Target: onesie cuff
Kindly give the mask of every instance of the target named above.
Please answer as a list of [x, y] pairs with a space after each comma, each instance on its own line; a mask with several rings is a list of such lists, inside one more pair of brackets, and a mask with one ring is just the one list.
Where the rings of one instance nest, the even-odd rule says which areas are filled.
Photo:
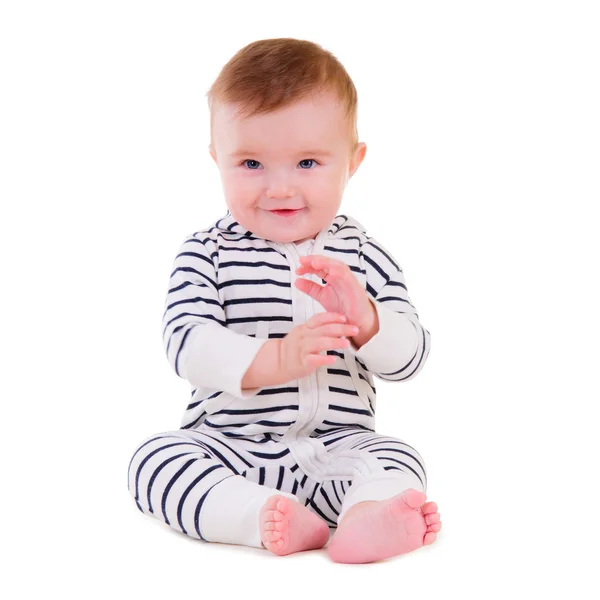
[[418, 333], [416, 327], [406, 314], [396, 312], [386, 307], [385, 304], [369, 298], [376, 310], [379, 322], [379, 331], [365, 344], [359, 350], [349, 337], [351, 347], [356, 357], [365, 363], [370, 370], [376, 373], [391, 373], [398, 370], [408, 363], [414, 355], [418, 347]]
[[264, 548], [260, 534], [259, 519], [260, 511], [269, 497], [277, 495], [284, 496], [294, 501], [300, 502], [295, 495], [249, 481], [240, 475], [233, 475], [223, 480], [211, 488], [210, 492], [206, 498], [200, 513], [199, 527], [205, 540], [212, 542], [216, 542]]
[[187, 350], [184, 369], [184, 377], [195, 387], [207, 387], [226, 392], [239, 399], [249, 398], [257, 394], [264, 386], [242, 390], [241, 385], [243, 377], [263, 344], [267, 342], [267, 338], [255, 338], [235, 332], [217, 323], [208, 323], [193, 327], [185, 343]]

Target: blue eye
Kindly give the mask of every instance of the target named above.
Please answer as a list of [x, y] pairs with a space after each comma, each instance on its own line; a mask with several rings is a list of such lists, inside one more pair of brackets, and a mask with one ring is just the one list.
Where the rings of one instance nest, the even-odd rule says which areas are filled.
[[[302, 163], [312, 163], [317, 164], [315, 160], [313, 159], [305, 159], [299, 162], [301, 163], [298, 164], [302, 165]], [[310, 169], [310, 167], [307, 168]]]
[[[242, 164], [250, 163], [254, 163], [258, 165], [260, 165], [261, 164], [257, 161], [252, 159], [246, 159]], [[251, 167], [247, 165], [249, 169], [254, 170], [257, 168]]]

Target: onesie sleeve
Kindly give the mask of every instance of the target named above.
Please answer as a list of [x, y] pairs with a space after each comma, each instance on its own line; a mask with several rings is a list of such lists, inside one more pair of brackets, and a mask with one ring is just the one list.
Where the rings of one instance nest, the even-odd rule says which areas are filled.
[[225, 313], [219, 297], [215, 265], [204, 242], [191, 234], [182, 244], [176, 257], [171, 271], [163, 318], [163, 342], [169, 363], [177, 375], [188, 381], [195, 387], [205, 387], [227, 392], [240, 399], [252, 397], [263, 388], [241, 389], [242, 378], [267, 339], [258, 339], [235, 332], [227, 328]]
[[351, 342], [356, 358], [364, 362], [370, 371], [380, 379], [390, 381], [404, 381], [413, 378], [422, 369], [429, 353], [430, 345], [430, 333], [421, 325], [417, 312], [408, 295], [403, 272], [388, 250], [371, 236], [361, 247], [360, 259], [361, 267], [366, 273], [366, 289], [369, 299], [376, 309], [379, 321], [379, 331], [365, 344], [359, 349]]

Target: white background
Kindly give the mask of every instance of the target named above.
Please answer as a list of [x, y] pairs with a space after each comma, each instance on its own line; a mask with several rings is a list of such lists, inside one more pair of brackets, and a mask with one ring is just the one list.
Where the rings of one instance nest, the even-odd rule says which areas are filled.
[[[416, 598], [599, 597], [598, 583], [590, 571], [598, 562], [598, 241], [600, 141], [600, 20], [595, 2], [385, 2], [186, 2], [105, 2], [3, 2], [0, 9], [0, 163], [2, 294], [2, 529], [4, 598], [99, 598], [264, 597]], [[378, 429], [405, 439], [425, 457], [429, 479], [428, 498], [438, 503], [444, 526], [437, 542], [412, 554], [369, 565], [338, 565], [322, 550], [278, 558], [264, 550], [198, 542], [139, 512], [127, 491], [126, 468], [137, 443], [151, 434], [176, 428], [189, 397], [189, 386], [170, 369], [162, 347], [160, 323], [172, 260], [185, 235], [208, 226], [226, 213], [218, 172], [208, 153], [208, 113], [205, 94], [227, 60], [246, 43], [271, 36], [310, 39], [330, 50], [345, 64], [359, 92], [359, 135], [368, 145], [367, 157], [348, 187], [341, 210], [355, 217], [394, 254], [404, 270], [410, 295], [433, 339], [428, 364], [415, 380], [401, 384], [378, 382]]]

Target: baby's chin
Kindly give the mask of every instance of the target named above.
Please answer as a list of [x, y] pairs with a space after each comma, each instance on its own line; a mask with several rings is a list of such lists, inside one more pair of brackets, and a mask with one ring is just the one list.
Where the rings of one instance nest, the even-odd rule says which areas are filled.
[[309, 239], [315, 239], [320, 231], [319, 225], [315, 225], [307, 230], [307, 228], [294, 228], [292, 227], [288, 228], [282, 227], [278, 228], [273, 226], [267, 227], [256, 227], [254, 233], [267, 240], [280, 243], [300, 243]]

